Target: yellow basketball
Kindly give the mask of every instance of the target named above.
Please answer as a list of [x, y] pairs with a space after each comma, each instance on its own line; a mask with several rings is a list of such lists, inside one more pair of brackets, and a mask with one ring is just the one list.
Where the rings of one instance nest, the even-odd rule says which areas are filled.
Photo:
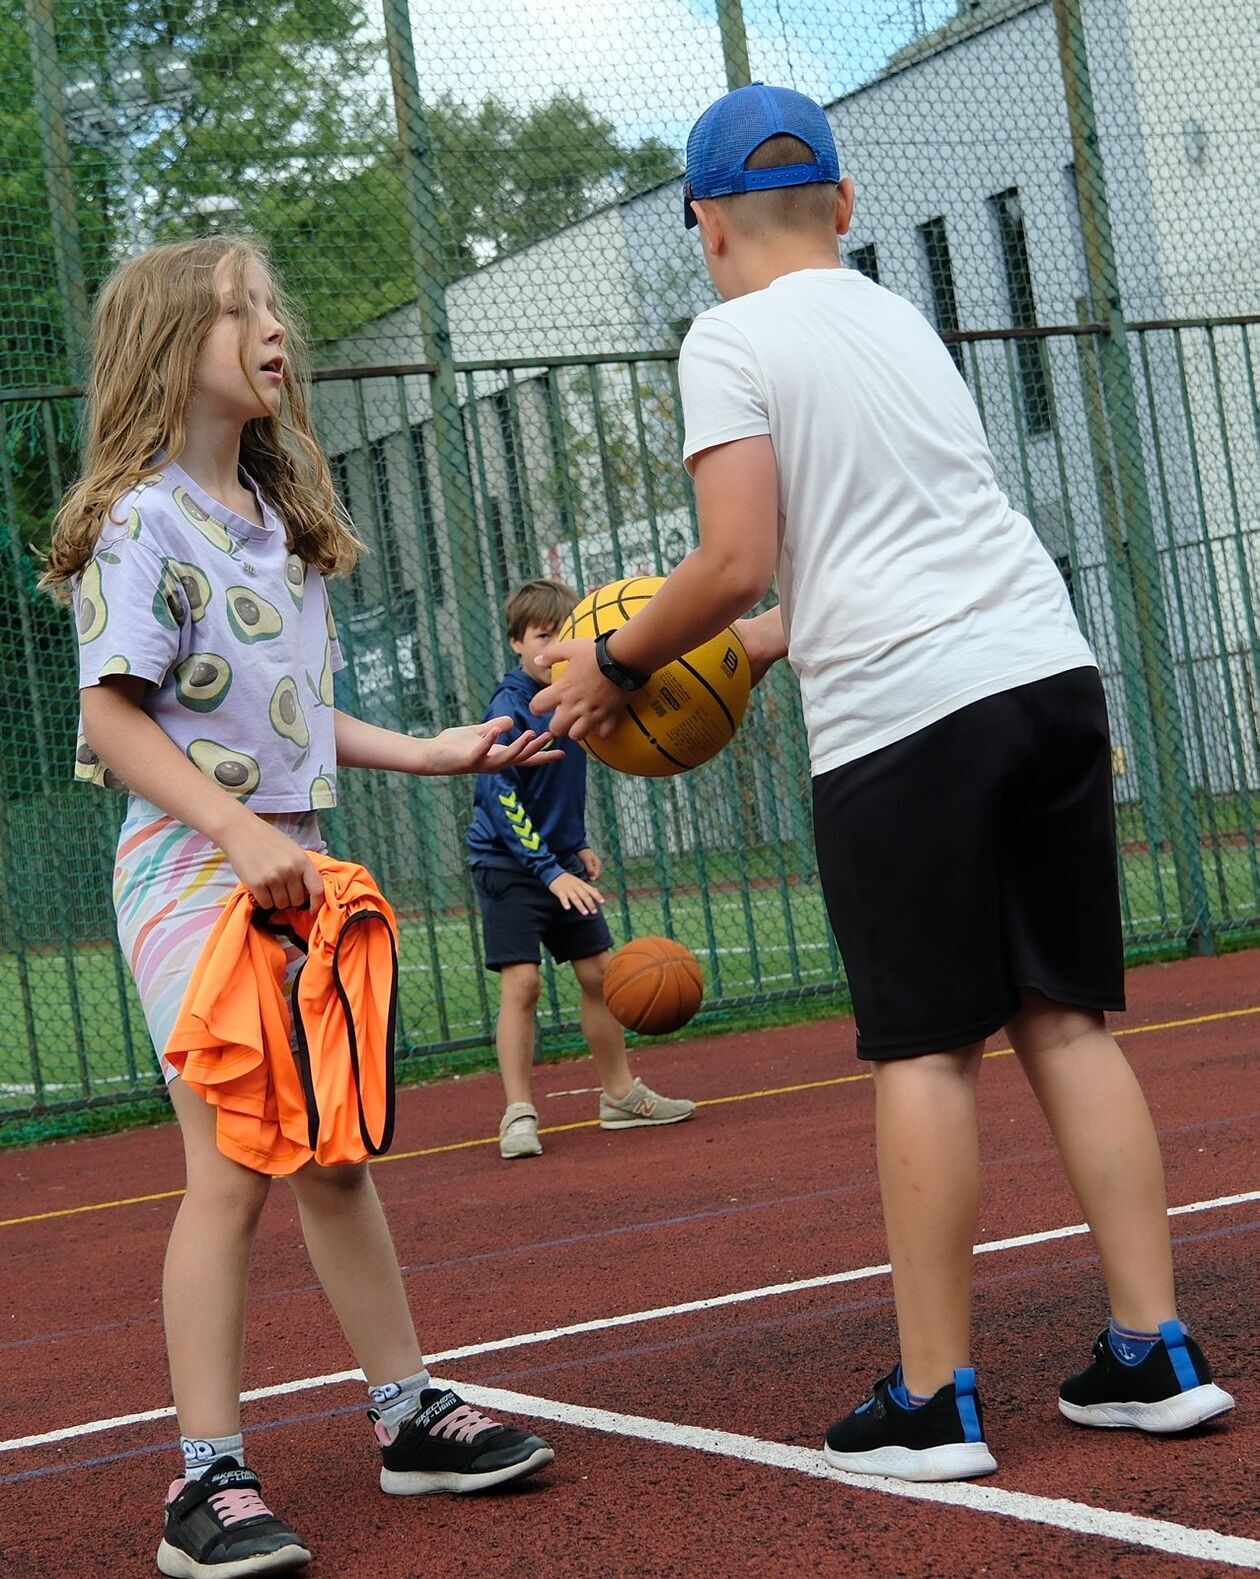
[[[647, 777], [669, 776], [697, 767], [717, 754], [733, 737], [747, 708], [751, 682], [748, 657], [738, 635], [730, 628], [652, 675], [647, 685], [631, 695], [628, 706], [610, 736], [585, 738], [581, 743], [589, 755], [620, 772]], [[622, 626], [663, 584], [663, 578], [640, 576], [601, 586], [581, 600], [560, 632], [560, 640], [591, 639]], [[553, 680], [563, 671], [564, 663], [554, 665]]]

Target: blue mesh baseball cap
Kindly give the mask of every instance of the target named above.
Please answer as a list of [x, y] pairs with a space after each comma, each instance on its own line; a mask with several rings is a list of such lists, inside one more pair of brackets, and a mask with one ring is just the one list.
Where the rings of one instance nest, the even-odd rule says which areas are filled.
[[[690, 200], [800, 185], [840, 182], [841, 169], [832, 130], [823, 109], [815, 101], [793, 90], [756, 83], [730, 92], [712, 104], [695, 123], [687, 141], [684, 186], [684, 224], [691, 229], [698, 223]], [[811, 148], [815, 161], [753, 170], [746, 169], [748, 159], [767, 139], [782, 134], [793, 136]]]

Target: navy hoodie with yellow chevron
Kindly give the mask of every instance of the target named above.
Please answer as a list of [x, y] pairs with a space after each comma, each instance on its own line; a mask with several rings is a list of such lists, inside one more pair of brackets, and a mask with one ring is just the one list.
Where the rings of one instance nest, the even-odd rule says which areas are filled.
[[[589, 844], [585, 826], [586, 756], [579, 745], [565, 737], [555, 742], [564, 752], [563, 759], [533, 767], [477, 776], [474, 813], [467, 837], [469, 865], [524, 869], [546, 886], [565, 871], [577, 868], [576, 853]], [[542, 687], [518, 667], [504, 677], [492, 698], [485, 719], [511, 714], [515, 728], [500, 741], [512, 740], [527, 729], [545, 732], [552, 714], [535, 715], [528, 705]]]

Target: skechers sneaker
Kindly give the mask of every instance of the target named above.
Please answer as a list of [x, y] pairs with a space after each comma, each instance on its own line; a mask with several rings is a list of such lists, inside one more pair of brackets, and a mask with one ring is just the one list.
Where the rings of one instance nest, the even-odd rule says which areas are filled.
[[553, 1462], [555, 1453], [541, 1438], [485, 1417], [450, 1389], [426, 1388], [420, 1394], [420, 1409], [396, 1427], [390, 1427], [369, 1409], [381, 1449], [383, 1465], [380, 1480], [382, 1490], [393, 1495], [414, 1495], [442, 1492], [467, 1493], [525, 1477]]
[[1064, 1382], [1059, 1393], [1059, 1410], [1074, 1423], [1097, 1427], [1128, 1427], [1158, 1434], [1187, 1430], [1234, 1408], [1234, 1397], [1213, 1383], [1211, 1369], [1199, 1346], [1176, 1319], [1159, 1324], [1160, 1339], [1139, 1364], [1125, 1364], [1114, 1354], [1108, 1330], [1101, 1332], [1093, 1346], [1093, 1362], [1088, 1369]]
[[217, 1459], [198, 1480], [176, 1480], [169, 1489], [164, 1535], [155, 1558], [160, 1572], [174, 1579], [236, 1579], [241, 1576], [289, 1574], [307, 1568], [312, 1556], [296, 1534], [267, 1508], [260, 1496], [261, 1482], [253, 1471], [242, 1467], [229, 1455]]
[[684, 1099], [672, 1099], [658, 1095], [636, 1077], [629, 1092], [622, 1099], [615, 1099], [602, 1091], [599, 1106], [599, 1125], [604, 1130], [618, 1130], [639, 1127], [674, 1124], [691, 1118], [695, 1111], [695, 1102]]
[[891, 1392], [901, 1384], [900, 1365], [874, 1385], [872, 1396], [844, 1420], [837, 1422], [826, 1432], [824, 1456], [833, 1467], [857, 1473], [917, 1481], [941, 1481], [968, 1478], [993, 1472], [998, 1467], [984, 1440], [982, 1412], [972, 1368], [955, 1369], [954, 1382], [940, 1389], [927, 1403], [914, 1409], [901, 1406]]
[[509, 1160], [524, 1157], [541, 1155], [543, 1148], [538, 1135], [538, 1113], [530, 1103], [517, 1102], [508, 1105], [502, 1117], [499, 1128], [499, 1147], [501, 1157]]

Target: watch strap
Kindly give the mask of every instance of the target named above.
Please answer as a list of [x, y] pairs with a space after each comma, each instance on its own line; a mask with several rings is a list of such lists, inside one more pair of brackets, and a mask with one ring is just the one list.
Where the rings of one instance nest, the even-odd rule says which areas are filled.
[[602, 673], [622, 690], [635, 691], [642, 689], [652, 676], [630, 668], [617, 660], [606, 648], [611, 632], [601, 634], [595, 638], [595, 651], [597, 663]]

